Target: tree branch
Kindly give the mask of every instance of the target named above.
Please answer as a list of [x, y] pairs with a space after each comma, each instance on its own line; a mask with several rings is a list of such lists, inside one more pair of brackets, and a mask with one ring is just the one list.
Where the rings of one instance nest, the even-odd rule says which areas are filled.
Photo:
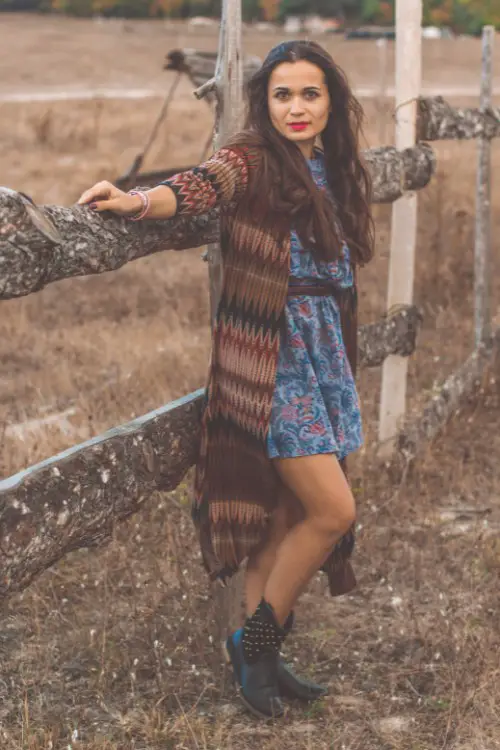
[[429, 183], [435, 171], [436, 161], [432, 148], [427, 144], [423, 143], [400, 151], [394, 147], [382, 147], [366, 150], [363, 154], [372, 178], [374, 203], [392, 203], [401, 197], [405, 192], [422, 189]]
[[391, 311], [379, 321], [359, 327], [358, 336], [358, 360], [360, 368], [367, 368], [380, 366], [389, 354], [397, 354], [401, 356], [409, 356], [415, 351], [417, 337], [423, 318], [421, 311], [415, 306], [406, 306], [402, 305]]
[[129, 423], [116, 428], [0, 482], [0, 599], [13, 592], [23, 590], [34, 577], [72, 550], [99, 545], [110, 539], [114, 525], [136, 512], [155, 490], [173, 490], [196, 460], [202, 392], [198, 391]]
[[[204, 216], [193, 217], [181, 216], [165, 221], [132, 222], [110, 215], [96, 214], [81, 206], [66, 208], [54, 206], [37, 207], [26, 195], [0, 187], [0, 300], [26, 295], [38, 291], [48, 284], [68, 277], [101, 273], [117, 269], [129, 261], [167, 249], [178, 250], [209, 244], [218, 240], [218, 214], [215, 210]], [[375, 202], [393, 201], [402, 195], [404, 191], [422, 188], [430, 181], [436, 163], [431, 148], [423, 144], [401, 152], [392, 147], [373, 149], [366, 152], [365, 157], [373, 177]]]
[[96, 274], [114, 270], [135, 259], [168, 249], [180, 250], [205, 244], [218, 239], [218, 215], [215, 210], [206, 215], [194, 217], [180, 216], [167, 221], [132, 222], [109, 215], [96, 214], [85, 207], [64, 208], [53, 206], [37, 207], [25, 195], [0, 187], [0, 300], [18, 297], [38, 291], [48, 284], [68, 277]]
[[484, 112], [477, 108], [455, 108], [445, 101], [442, 96], [419, 99], [419, 110], [417, 130], [419, 140], [432, 141], [452, 139], [473, 139], [481, 136], [492, 138], [500, 136], [500, 108], [491, 108]]

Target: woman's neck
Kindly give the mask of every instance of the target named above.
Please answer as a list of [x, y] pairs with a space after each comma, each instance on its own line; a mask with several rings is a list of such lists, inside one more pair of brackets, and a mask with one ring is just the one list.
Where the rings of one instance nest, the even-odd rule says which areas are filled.
[[297, 143], [299, 149], [306, 160], [313, 158], [314, 153], [314, 149], [315, 141], [305, 141]]

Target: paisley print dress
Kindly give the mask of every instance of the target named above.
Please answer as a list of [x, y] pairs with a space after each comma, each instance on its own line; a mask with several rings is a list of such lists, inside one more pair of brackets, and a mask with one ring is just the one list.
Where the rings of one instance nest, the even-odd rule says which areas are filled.
[[[328, 453], [333, 453], [340, 460], [359, 448], [363, 441], [362, 423], [358, 395], [342, 337], [339, 308], [333, 296], [315, 296], [303, 295], [288, 298], [285, 310], [286, 325], [282, 333], [267, 445], [269, 458], [283, 458]], [[292, 231], [290, 275], [305, 281], [332, 280], [340, 287], [352, 287], [353, 279], [348, 247], [344, 246], [341, 258], [334, 262], [316, 262], [311, 252], [302, 246], [296, 234]], [[327, 189], [326, 174], [322, 155], [316, 151], [315, 157], [308, 162], [315, 182], [320, 188]]]

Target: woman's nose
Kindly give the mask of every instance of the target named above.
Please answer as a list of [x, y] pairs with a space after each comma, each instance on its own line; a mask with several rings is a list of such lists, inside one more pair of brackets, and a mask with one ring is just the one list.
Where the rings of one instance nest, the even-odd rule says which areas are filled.
[[291, 100], [290, 112], [294, 115], [301, 114], [302, 114], [304, 110], [303, 103], [300, 97], [297, 97]]

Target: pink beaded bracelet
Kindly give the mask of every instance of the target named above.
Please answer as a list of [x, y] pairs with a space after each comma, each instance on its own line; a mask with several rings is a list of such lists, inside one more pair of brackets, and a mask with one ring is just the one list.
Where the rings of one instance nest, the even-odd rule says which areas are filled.
[[142, 204], [142, 209], [138, 213], [134, 215], [129, 217], [131, 221], [139, 221], [145, 217], [149, 210], [150, 204], [150, 200], [148, 194], [142, 191], [131, 190], [128, 194], [131, 195], [137, 195], [140, 197]]

